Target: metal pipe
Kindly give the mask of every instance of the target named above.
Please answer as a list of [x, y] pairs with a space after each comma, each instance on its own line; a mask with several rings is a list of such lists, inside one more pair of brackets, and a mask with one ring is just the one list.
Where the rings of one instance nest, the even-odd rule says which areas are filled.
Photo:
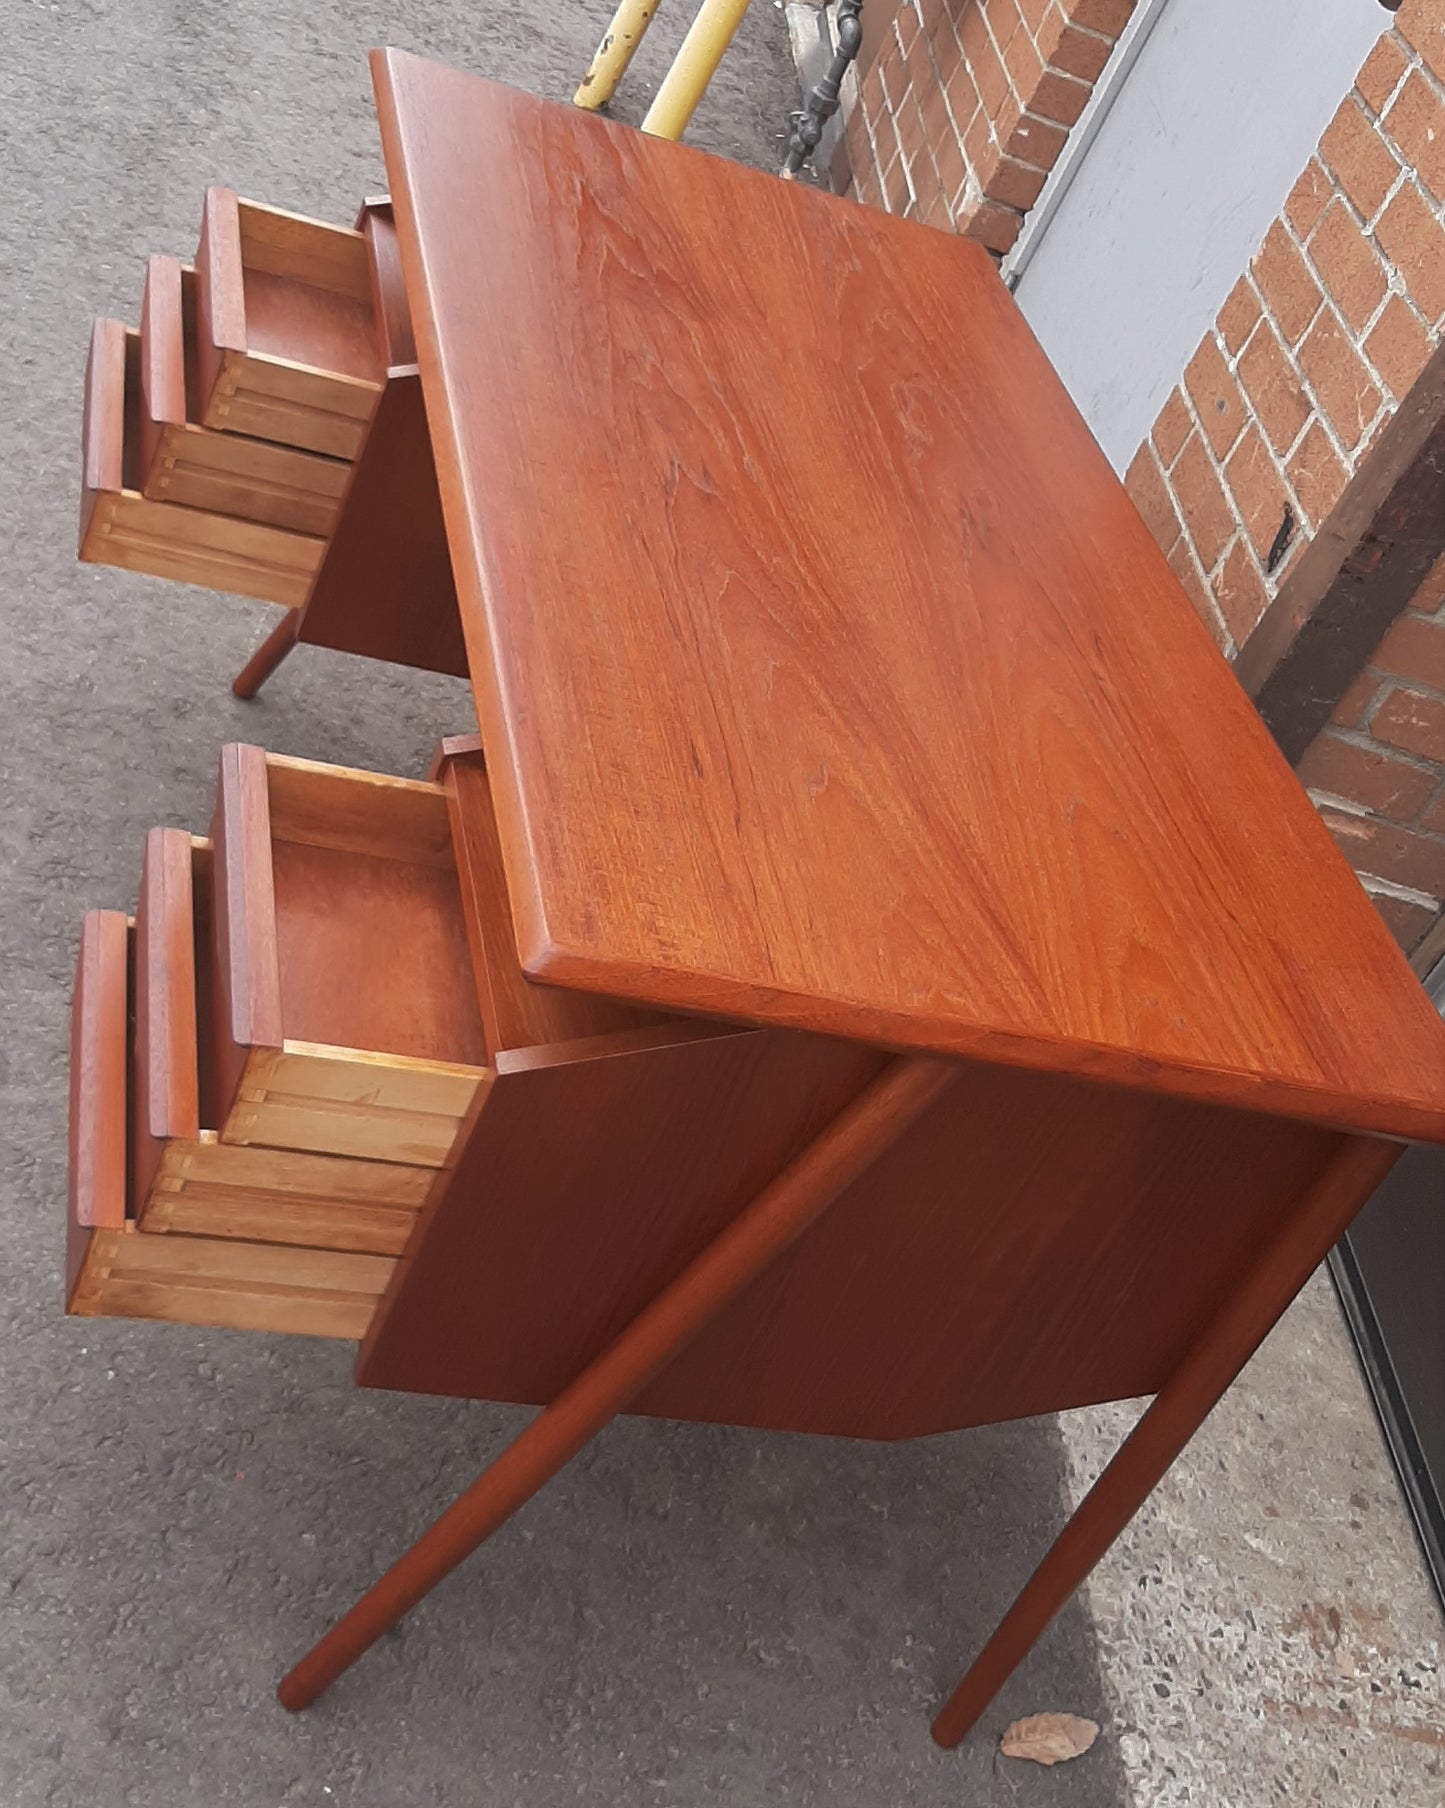
[[749, 0], [704, 0], [641, 126], [644, 133], [672, 140], [680, 139], [746, 12]]
[[598, 110], [612, 98], [655, 13], [658, 0], [620, 0], [618, 7], [573, 97], [574, 105], [585, 110]]
[[836, 19], [837, 33], [836, 50], [825, 73], [805, 96], [803, 108], [791, 115], [792, 130], [781, 174], [785, 179], [794, 179], [816, 150], [828, 121], [838, 109], [843, 82], [862, 45], [861, 10], [862, 0], [839, 0]]

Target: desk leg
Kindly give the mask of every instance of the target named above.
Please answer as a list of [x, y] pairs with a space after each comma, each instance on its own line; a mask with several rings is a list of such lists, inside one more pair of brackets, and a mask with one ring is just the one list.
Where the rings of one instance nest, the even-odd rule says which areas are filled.
[[260, 687], [279, 665], [296, 643], [299, 629], [301, 610], [294, 608], [288, 610], [282, 619], [260, 645], [233, 682], [232, 689], [236, 697], [248, 700], [254, 698]]
[[1356, 1211], [1401, 1155], [1403, 1146], [1367, 1138], [1345, 1138], [1299, 1206], [1148, 1408], [1065, 1527], [933, 1724], [933, 1737], [942, 1746], [955, 1747], [971, 1729], [1013, 1671], [1137, 1511], [1351, 1221]]
[[277, 1697], [291, 1711], [303, 1709], [530, 1498], [645, 1387], [716, 1314], [816, 1221], [836, 1198], [933, 1102], [955, 1076], [953, 1065], [927, 1056], [896, 1059], [551, 1403], [281, 1682]]

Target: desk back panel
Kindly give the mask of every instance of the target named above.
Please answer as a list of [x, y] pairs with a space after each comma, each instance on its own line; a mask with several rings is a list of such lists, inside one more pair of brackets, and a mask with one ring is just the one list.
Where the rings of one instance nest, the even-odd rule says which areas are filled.
[[[945, 1096], [644, 1393], [634, 1410], [662, 1416], [881, 1439], [915, 1436], [1156, 1391], [1340, 1141], [1335, 1134], [1300, 1124], [1014, 1070], [966, 1066]], [[582, 1058], [501, 1057], [498, 1077], [445, 1192], [424, 1216], [358, 1364], [361, 1384], [539, 1404], [551, 1399], [878, 1070], [876, 1051], [786, 1032], [748, 1031]]]
[[299, 640], [375, 659], [464, 677], [468, 670], [420, 380], [414, 368], [391, 369], [343, 500], [337, 524], [307, 599], [298, 634]]

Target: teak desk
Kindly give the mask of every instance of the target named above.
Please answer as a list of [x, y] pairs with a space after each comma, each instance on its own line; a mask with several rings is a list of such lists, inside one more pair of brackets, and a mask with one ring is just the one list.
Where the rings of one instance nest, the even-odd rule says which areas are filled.
[[[936, 1720], [935, 1736], [954, 1744], [1153, 1487], [1399, 1153], [1400, 1139], [1445, 1140], [1445, 1030], [1198, 619], [980, 247], [391, 51], [373, 64], [410, 330], [440, 506], [482, 736], [439, 764], [479, 978], [489, 1060], [449, 1168], [428, 1199], [362, 1344], [360, 1383], [540, 1404], [547, 1410], [281, 1684], [283, 1703], [301, 1708], [621, 1410], [886, 1440], [1148, 1393], [1156, 1398]], [[396, 634], [447, 631], [397, 587]], [[385, 484], [366, 517], [411, 534], [436, 503], [388, 516]]]

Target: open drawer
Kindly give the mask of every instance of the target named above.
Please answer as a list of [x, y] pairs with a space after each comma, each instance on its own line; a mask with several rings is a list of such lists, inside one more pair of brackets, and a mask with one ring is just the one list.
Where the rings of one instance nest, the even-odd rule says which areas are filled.
[[211, 845], [177, 829], [154, 829], [147, 840], [135, 935], [134, 1023], [131, 1150], [135, 1214], [141, 1229], [394, 1256], [400, 1254], [436, 1175], [433, 1169], [223, 1142], [211, 1060]]
[[371, 261], [364, 235], [240, 199], [230, 190], [213, 186], [207, 194], [196, 261], [198, 403], [200, 424], [350, 460], [357, 454], [384, 380], [372, 295]]
[[395, 1265], [390, 1257], [205, 1236], [149, 1234], [132, 1211], [127, 1158], [129, 1027], [133, 931], [123, 914], [92, 911], [84, 921], [72, 1012], [70, 1159], [66, 1277], [67, 1311], [76, 1315], [133, 1317], [200, 1325], [357, 1339], [363, 1335]]
[[325, 548], [323, 539], [201, 508], [150, 499], [141, 492], [141, 338], [118, 321], [103, 319], [95, 322], [86, 373], [83, 436], [83, 468], [79, 558], [294, 607], [303, 604]]
[[233, 433], [218, 432], [201, 425], [197, 374], [194, 272], [171, 257], [152, 256], [148, 262], [142, 306], [139, 434], [140, 488], [147, 498], [211, 511], [322, 538], [330, 536], [351, 469], [347, 461]]
[[269, 755], [256, 747], [225, 747], [212, 837], [215, 971], [213, 1045], [219, 1136], [226, 1143], [312, 1151], [408, 1166], [443, 1167], [482, 1085], [490, 1078], [444, 797], [441, 787]]

